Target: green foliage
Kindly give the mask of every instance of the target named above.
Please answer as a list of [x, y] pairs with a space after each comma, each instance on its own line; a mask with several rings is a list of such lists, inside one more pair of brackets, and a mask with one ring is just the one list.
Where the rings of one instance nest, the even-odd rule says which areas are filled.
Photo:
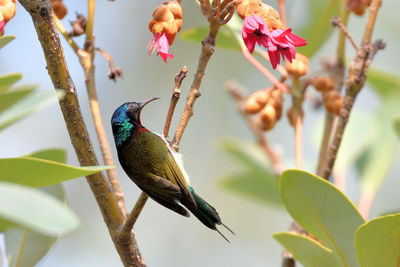
[[399, 266], [400, 252], [400, 214], [393, 215], [388, 215], [374, 219], [364, 224], [357, 230], [355, 238], [355, 244], [357, 249], [358, 257], [361, 267], [392, 266]]
[[284, 247], [289, 251], [291, 251], [295, 259], [300, 262], [306, 267], [315, 267], [319, 266], [330, 267], [336, 267], [341, 265], [334, 256], [331, 249], [330, 249], [307, 236], [286, 232], [274, 234], [274, 238]]
[[[376, 130], [373, 123], [371, 122], [370, 117], [363, 112], [357, 110], [353, 110], [351, 114], [350, 120], [346, 128], [343, 138], [334, 167], [336, 171], [337, 170], [344, 173], [351, 165], [355, 163], [360, 156], [372, 143], [374, 134]], [[313, 129], [312, 140], [313, 144], [314, 142], [315, 147], [319, 148], [322, 139], [323, 127], [323, 120], [321, 119]]]
[[21, 79], [22, 79], [22, 74], [20, 73], [9, 73], [11, 74], [1, 75], [0, 76], [0, 94], [2, 94], [4, 93], [12, 87], [15, 83]]
[[400, 117], [396, 117], [394, 120], [394, 124], [393, 122], [394, 125], [393, 125], [396, 132], [399, 137], [400, 137]]
[[[65, 93], [63, 90], [57, 90], [56, 92], [52, 91], [44, 91], [40, 92], [32, 93], [27, 96], [23, 98], [15, 104], [10, 107], [6, 110], [0, 113], [0, 130], [6, 127], [22, 118], [27, 115], [31, 113], [47, 106], [57, 101], [57, 99], [63, 97]], [[0, 95], [0, 98], [2, 98], [2, 95]]]
[[66, 163], [66, 154], [65, 150], [56, 148], [52, 149], [49, 149], [37, 151], [26, 155], [26, 157], [36, 158], [48, 160], [57, 162], [62, 163]]
[[27, 185], [34, 187], [39, 187], [51, 185], [79, 177], [90, 175], [113, 167], [109, 166], [101, 166], [77, 167], [53, 161], [29, 157], [20, 157], [18, 158], [10, 158], [0, 159], [0, 181], [4, 181]]
[[[240, 51], [240, 47], [237, 43], [234, 34], [230, 31], [225, 26], [220, 29], [217, 38], [216, 46], [221, 48]], [[179, 35], [182, 40], [199, 44], [201, 44], [202, 40], [204, 40], [208, 33], [208, 27], [203, 26], [199, 26], [184, 31]]]
[[0, 49], [2, 48], [17, 37], [11, 35], [7, 35], [5, 36], [0, 36]]
[[[59, 237], [50, 236], [31, 231], [31, 230], [19, 228], [15, 227], [7, 230], [4, 234], [7, 251], [7, 257], [9, 266], [15, 266], [17, 259], [20, 263], [20, 266], [35, 266], [47, 253], [52, 247], [58, 239]], [[66, 204], [66, 197], [63, 188], [61, 184], [51, 186], [42, 188], [40, 190], [50, 194]]]
[[341, 264], [336, 266], [359, 266], [356, 254], [353, 240], [355, 232], [360, 225], [364, 223], [364, 220], [352, 203], [348, 200], [344, 194], [329, 182], [311, 174], [303, 171], [295, 170], [288, 170], [281, 175], [280, 182], [280, 191], [282, 200], [289, 213], [303, 228], [315, 236], [331, 249], [336, 261]]
[[296, 28], [293, 29], [294, 33], [307, 40], [307, 46], [302, 47], [295, 49], [308, 57], [312, 57], [324, 44], [332, 33], [333, 29], [332, 24], [331, 26], [330, 21], [333, 17], [338, 15], [339, 1], [334, 0], [330, 0], [328, 4], [326, 1], [314, 0], [308, 0], [306, 6], [309, 7], [308, 14], [307, 16], [308, 20], [306, 24], [302, 27], [300, 29]]
[[3, 111], [17, 102], [32, 92], [35, 88], [29, 88], [31, 89], [23, 90], [19, 90], [5, 93], [0, 96], [0, 112], [2, 112]]
[[361, 177], [362, 192], [375, 193], [383, 182], [398, 156], [399, 148], [399, 140], [393, 128], [393, 119], [399, 114], [398, 103], [395, 101], [387, 101], [377, 112], [374, 116], [373, 121], [376, 131], [370, 146], [366, 148], [364, 152], [357, 162], [357, 166]]
[[398, 101], [400, 98], [400, 76], [383, 71], [375, 69], [369, 69], [367, 77], [367, 83], [371, 85], [375, 92], [381, 97], [385, 99], [396, 98]]
[[16, 225], [20, 227], [29, 229], [33, 231], [47, 235], [56, 236], [67, 233], [75, 229], [79, 224], [77, 216], [57, 200], [57, 199], [30, 187], [15, 184], [6, 182], [0, 182], [0, 229], [4, 230], [8, 228], [12, 225]]
[[222, 177], [221, 182], [222, 187], [233, 192], [261, 201], [264, 203], [273, 203], [277, 204], [281, 202], [279, 195], [278, 177], [273, 171], [265, 154], [257, 145], [240, 140], [225, 140], [220, 143], [221, 149], [226, 153], [235, 159], [243, 166], [245, 170], [239, 173], [229, 174]]

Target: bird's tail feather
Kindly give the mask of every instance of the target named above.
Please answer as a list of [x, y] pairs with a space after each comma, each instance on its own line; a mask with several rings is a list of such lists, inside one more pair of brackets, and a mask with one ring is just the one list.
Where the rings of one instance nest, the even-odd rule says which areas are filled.
[[197, 194], [195, 192], [192, 187], [189, 186], [189, 189], [197, 205], [197, 209], [195, 210], [191, 209], [190, 211], [206, 226], [211, 229], [216, 230], [223, 238], [229, 242], [229, 241], [216, 227], [216, 225], [222, 225], [226, 228], [232, 233], [234, 234], [234, 232], [225, 225], [222, 222], [216, 209], [208, 203]]

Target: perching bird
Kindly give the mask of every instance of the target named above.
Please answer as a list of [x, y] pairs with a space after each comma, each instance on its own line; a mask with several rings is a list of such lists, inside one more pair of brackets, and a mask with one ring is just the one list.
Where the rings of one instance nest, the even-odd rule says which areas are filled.
[[159, 98], [151, 98], [140, 103], [132, 102], [128, 102], [123, 104], [114, 111], [111, 122], [115, 143], [117, 148], [119, 161], [122, 167], [131, 180], [136, 183], [138, 187], [154, 200], [160, 204], [184, 216], [189, 217], [189, 212], [183, 207], [185, 207], [199, 219], [205, 226], [216, 231], [229, 242], [217, 229], [215, 225], [222, 225], [234, 234], [228, 227], [223, 224], [215, 208], [197, 195], [189, 183], [189, 178], [182, 165], [180, 155], [174, 151], [163, 137], [150, 131], [143, 126], [141, 122], [140, 116], [142, 108], [148, 103]]

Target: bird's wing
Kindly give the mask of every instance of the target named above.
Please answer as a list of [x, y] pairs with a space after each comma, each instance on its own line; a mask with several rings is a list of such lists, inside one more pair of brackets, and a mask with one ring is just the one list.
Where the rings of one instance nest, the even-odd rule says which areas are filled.
[[140, 186], [141, 189], [153, 199], [160, 204], [184, 216], [189, 217], [189, 213], [186, 209], [179, 205], [179, 202], [181, 198], [181, 190], [179, 186], [173, 184], [168, 180], [153, 174], [149, 174], [149, 176], [145, 183]]

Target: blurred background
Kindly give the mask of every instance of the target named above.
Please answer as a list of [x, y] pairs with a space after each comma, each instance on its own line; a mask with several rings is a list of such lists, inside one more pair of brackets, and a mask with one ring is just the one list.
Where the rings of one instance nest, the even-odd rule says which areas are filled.
[[[224, 81], [234, 78], [252, 91], [268, 87], [271, 83], [254, 68], [238, 52], [218, 49], [210, 61], [200, 91], [202, 95], [196, 102], [193, 116], [183, 136], [180, 152], [184, 155], [185, 167], [197, 192], [216, 207], [225, 223], [236, 232], [229, 245], [216, 233], [206, 228], [192, 216], [190, 219], [179, 216], [149, 200], [135, 225], [135, 234], [142, 255], [149, 266], [280, 266], [282, 248], [272, 237], [273, 233], [284, 231], [289, 227], [291, 219], [283, 207], [271, 205], [225, 191], [220, 184], [220, 177], [238, 169], [234, 161], [218, 149], [219, 142], [227, 138], [238, 138], [253, 142], [253, 137], [245, 122], [236, 110], [235, 102], [223, 88]], [[200, 44], [188, 43], [177, 38], [170, 51], [176, 57], [166, 64], [156, 55], [148, 56], [146, 47], [152, 36], [147, 28], [153, 9], [163, 1], [114, 1], [97, 1], [95, 23], [96, 45], [111, 54], [116, 64], [124, 70], [124, 77], [115, 83], [107, 78], [108, 68], [106, 60], [97, 54], [96, 60], [96, 81], [103, 118], [116, 162], [116, 152], [111, 130], [110, 119], [115, 108], [127, 101], [135, 101], [156, 96], [161, 98], [145, 108], [142, 114], [142, 122], [149, 129], [161, 133], [169, 103], [175, 75], [183, 65], [187, 65], [189, 72], [183, 83], [181, 100], [178, 104], [170, 135], [175, 128], [185, 103], [200, 51]], [[80, 216], [81, 225], [78, 230], [62, 238], [40, 263], [40, 267], [61, 266], [122, 266], [90, 189], [83, 177], [64, 183], [70, 207]], [[68, 164], [78, 165], [59, 107], [54, 105], [25, 119], [0, 133], [0, 157], [14, 157], [45, 148], [59, 147], [68, 151]], [[30, 17], [19, 4], [16, 17], [6, 26], [6, 34], [16, 35], [17, 39], [0, 52], [0, 73], [21, 72], [24, 76], [22, 83], [39, 83], [41, 90], [52, 90], [52, 84], [45, 68], [45, 60]], [[374, 60], [373, 66], [399, 75], [400, 43], [400, 29], [397, 12], [400, 7], [400, 1], [388, 0], [383, 3], [374, 33], [374, 38], [382, 38], [389, 44]], [[100, 155], [89, 108], [82, 70], [74, 51], [62, 40], [69, 69], [77, 89], [82, 110], [98, 156]], [[398, 163], [376, 195], [370, 217], [374, 217], [382, 213], [399, 207], [400, 197], [396, 190], [400, 185]], [[305, 103], [305, 132], [304, 137], [305, 169], [314, 171], [318, 152], [312, 134], [324, 115], [322, 110], [314, 111], [309, 103]], [[269, 141], [282, 153], [287, 168], [294, 168], [293, 131], [284, 115], [273, 131], [268, 134]], [[309, 4], [306, 0], [290, 1], [286, 3], [288, 23], [296, 34], [296, 26], [307, 20]], [[200, 25], [208, 26], [195, 1], [182, 1], [184, 12], [182, 31]], [[128, 210], [132, 208], [141, 191], [129, 180], [118, 163], [116, 163]], [[357, 99], [355, 109], [366, 114], [372, 113], [380, 103], [374, 92], [367, 88]], [[311, 60], [310, 69], [319, 69], [321, 58], [334, 55], [337, 32], [333, 32], [329, 42]], [[87, 6], [81, 1], [64, 1], [68, 8], [68, 15], [63, 21], [67, 27], [68, 20], [75, 20], [75, 11], [85, 14]], [[360, 40], [366, 17], [350, 17], [349, 28], [356, 41]], [[359, 192], [357, 180], [350, 169], [348, 176], [347, 194], [355, 203], [358, 199]], [[285, 100], [285, 108], [292, 103], [288, 96]], [[349, 60], [354, 54], [353, 50], [348, 47]], [[78, 37], [77, 42], [82, 44], [84, 40]]]

